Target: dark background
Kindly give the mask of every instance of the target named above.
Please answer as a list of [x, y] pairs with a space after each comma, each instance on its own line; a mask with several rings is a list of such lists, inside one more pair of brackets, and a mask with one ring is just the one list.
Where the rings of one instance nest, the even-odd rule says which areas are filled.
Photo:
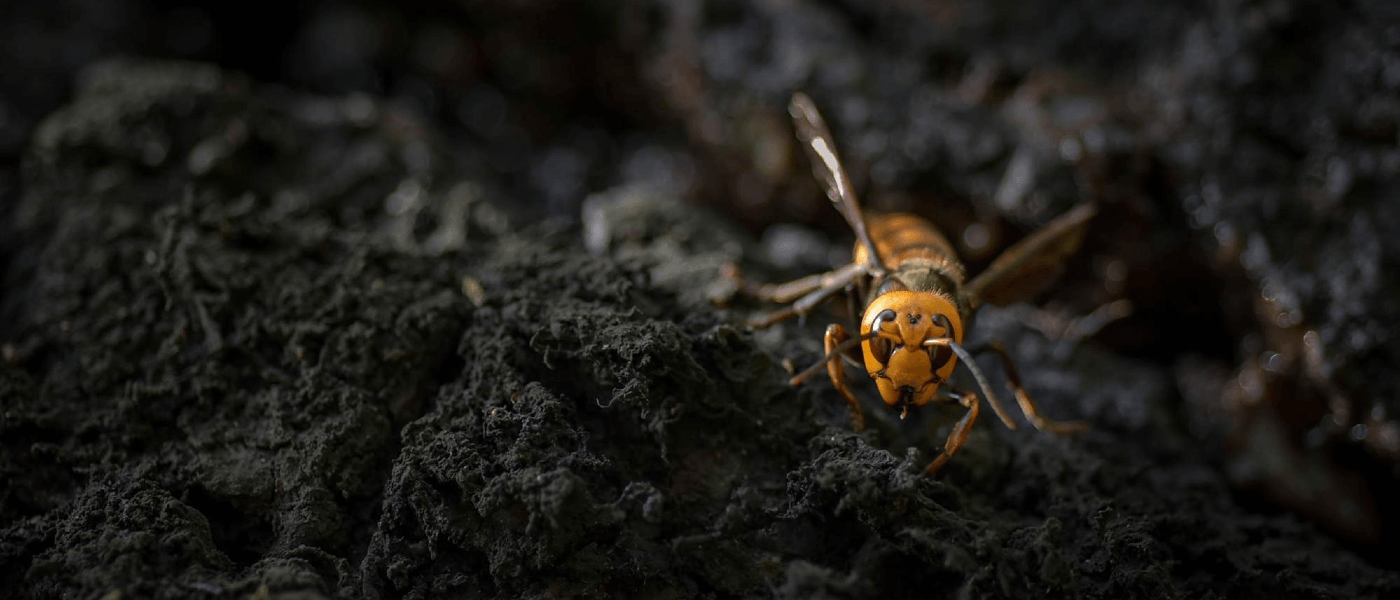
[[[210, 596], [292, 593], [352, 596], [860, 596], [940, 593], [1016, 597], [1383, 597], [1397, 593], [1397, 512], [1400, 277], [1400, 14], [1386, 2], [674, 2], [260, 2], [203, 6], [159, 2], [61, 0], [0, 5], [0, 343], [3, 597]], [[738, 260], [755, 280], [792, 279], [845, 261], [851, 236], [794, 145], [785, 102], [802, 89], [822, 108], [867, 207], [921, 213], [949, 233], [974, 274], [1018, 238], [1082, 201], [1101, 207], [1084, 247], [1040, 305], [984, 309], [975, 336], [1006, 341], [1046, 414], [1091, 420], [1095, 431], [1069, 440], [1001, 427], [986, 411], [965, 452], [934, 480], [919, 475], [957, 413], [933, 410], [905, 425], [880, 412], [872, 431], [854, 435], [828, 382], [788, 390], [781, 361], [814, 362], [822, 328], [843, 310], [755, 334], [737, 325], [761, 305], [709, 303], [721, 264]], [[1124, 299], [1134, 311], [1083, 340], [1064, 331], [1067, 320]]]

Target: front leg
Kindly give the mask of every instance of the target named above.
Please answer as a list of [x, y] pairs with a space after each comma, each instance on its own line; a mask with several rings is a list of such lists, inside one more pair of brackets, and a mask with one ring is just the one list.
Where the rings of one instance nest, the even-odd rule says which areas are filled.
[[725, 276], [739, 280], [739, 288], [745, 293], [761, 301], [779, 303], [793, 302], [792, 306], [749, 320], [747, 325], [756, 329], [766, 328], [795, 316], [804, 316], [821, 302], [850, 286], [866, 273], [865, 265], [853, 263], [832, 271], [812, 275], [782, 284], [753, 285], [744, 280], [736, 268], [726, 268]]
[[851, 339], [850, 334], [839, 324], [830, 324], [827, 329], [824, 338], [824, 345], [827, 358], [827, 369], [833, 385], [844, 398], [848, 404], [852, 421], [852, 426], [855, 431], [860, 431], [864, 429], [864, 422], [863, 411], [857, 399], [848, 388], [844, 379], [844, 366], [841, 358], [845, 353], [833, 352], [839, 345]]
[[1020, 406], [1029, 421], [1039, 430], [1063, 435], [1085, 431], [1090, 427], [1083, 421], [1061, 422], [1054, 421], [1040, 415], [1038, 409], [1023, 386], [1018, 373], [1014, 366], [1010, 356], [1000, 343], [993, 342], [976, 350], [977, 352], [989, 350], [999, 354], [1002, 359], [1009, 385], [1013, 391]]
[[947, 463], [965, 442], [979, 413], [979, 400], [976, 394], [971, 392], [958, 392], [948, 391], [946, 399], [951, 399], [956, 401], [968, 410], [955, 426], [945, 443], [942, 453], [933, 460], [925, 469], [926, 474], [932, 476]]

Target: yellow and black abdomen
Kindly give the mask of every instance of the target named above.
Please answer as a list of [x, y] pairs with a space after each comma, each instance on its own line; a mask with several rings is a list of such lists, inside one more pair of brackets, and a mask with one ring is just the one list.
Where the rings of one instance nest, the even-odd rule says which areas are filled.
[[[962, 284], [965, 279], [964, 270], [950, 242], [927, 220], [915, 215], [905, 213], [883, 214], [866, 212], [865, 216], [871, 237], [880, 257], [888, 270], [897, 271], [910, 263], [925, 265], [938, 270], [958, 284]], [[854, 263], [861, 264], [866, 263], [866, 249], [857, 241], [854, 248]]]

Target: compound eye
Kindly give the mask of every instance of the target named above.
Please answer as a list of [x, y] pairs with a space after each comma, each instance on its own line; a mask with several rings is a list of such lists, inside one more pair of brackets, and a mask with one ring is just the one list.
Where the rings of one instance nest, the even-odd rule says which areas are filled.
[[[893, 350], [893, 345], [891, 341], [885, 338], [876, 336], [869, 341], [872, 353], [875, 359], [882, 365], [887, 365]], [[880, 331], [886, 323], [894, 321], [897, 317], [896, 313], [893, 310], [887, 309], [878, 314], [872, 322], [871, 328], [871, 332]]]
[[[952, 349], [945, 345], [931, 345], [926, 348], [932, 365], [932, 370], [935, 374], [947, 364], [953, 355]], [[933, 318], [934, 323], [941, 327], [944, 331], [946, 336], [951, 338], [954, 334], [952, 326], [947, 316], [942, 314], [936, 314]]]
[[953, 355], [951, 348], [943, 345], [934, 345], [926, 347], [929, 355], [932, 366], [931, 370], [936, 374], [940, 370], [949, 362]]

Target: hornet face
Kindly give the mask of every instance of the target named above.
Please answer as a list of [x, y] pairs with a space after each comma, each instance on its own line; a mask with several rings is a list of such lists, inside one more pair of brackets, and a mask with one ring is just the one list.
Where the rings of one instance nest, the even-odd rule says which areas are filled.
[[862, 320], [861, 331], [862, 336], [878, 331], [876, 336], [862, 343], [866, 370], [875, 381], [883, 400], [887, 405], [901, 410], [901, 418], [905, 417], [911, 406], [923, 406], [934, 398], [939, 387], [954, 371], [957, 359], [947, 345], [925, 345], [926, 340], [951, 338], [955, 342], [961, 343], [962, 325], [955, 304], [937, 292], [889, 291], [871, 302]]

